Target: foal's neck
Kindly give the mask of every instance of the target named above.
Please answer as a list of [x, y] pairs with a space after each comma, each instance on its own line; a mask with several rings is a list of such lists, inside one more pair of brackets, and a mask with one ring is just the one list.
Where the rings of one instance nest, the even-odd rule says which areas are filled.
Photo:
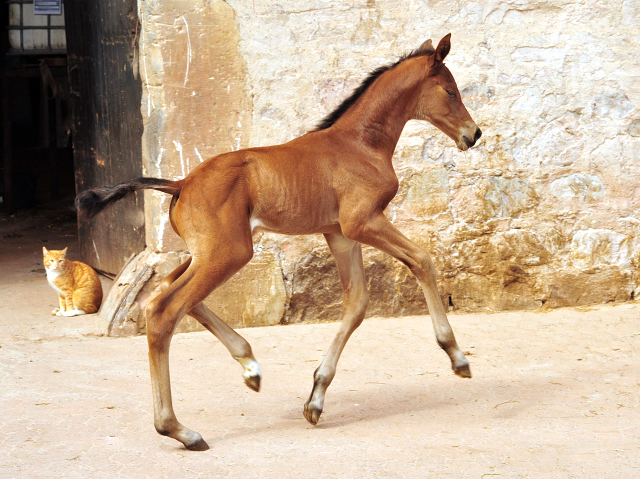
[[347, 112], [338, 126], [356, 131], [358, 140], [368, 148], [383, 156], [390, 161], [404, 127], [409, 120], [414, 117], [426, 70], [424, 63], [421, 58], [414, 58], [402, 63], [380, 76], [363, 94], [357, 103]]

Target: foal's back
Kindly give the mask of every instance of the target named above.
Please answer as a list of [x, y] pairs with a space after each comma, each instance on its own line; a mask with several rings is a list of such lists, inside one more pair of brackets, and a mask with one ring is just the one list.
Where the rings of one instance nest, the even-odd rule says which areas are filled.
[[[220, 218], [224, 209], [232, 205], [241, 206], [242, 215], [234, 215], [237, 221], [248, 221], [253, 232], [270, 231], [286, 234], [305, 234], [339, 232], [338, 219], [338, 198], [341, 193], [342, 183], [335, 180], [347, 174], [342, 165], [348, 155], [340, 141], [327, 132], [312, 132], [281, 145], [247, 149], [228, 153], [209, 159], [192, 171], [185, 180], [176, 209], [176, 222], [180, 231], [180, 218], [188, 198], [188, 206], [195, 216], [213, 215]], [[206, 197], [202, 197], [203, 190], [207, 192]]]

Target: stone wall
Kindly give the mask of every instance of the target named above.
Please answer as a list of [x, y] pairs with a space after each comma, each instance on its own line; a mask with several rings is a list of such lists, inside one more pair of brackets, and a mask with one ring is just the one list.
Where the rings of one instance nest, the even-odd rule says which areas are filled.
[[[369, 71], [392, 61], [432, 37], [436, 43], [445, 33], [452, 32], [452, 49], [447, 61], [471, 114], [484, 133], [479, 145], [465, 153], [459, 152], [451, 140], [428, 124], [410, 121], [401, 137], [394, 160], [401, 187], [386, 213], [405, 234], [430, 250], [439, 269], [442, 299], [455, 309], [526, 309], [630, 300], [640, 292], [640, 111], [640, 62], [640, 4], [632, 0], [607, 2], [527, 0], [497, 1], [401, 0], [340, 2], [332, 0], [211, 0], [140, 0], [140, 67], [143, 80], [144, 164], [146, 175], [180, 179], [205, 158], [237, 148], [283, 143], [310, 130], [361, 82]], [[336, 268], [322, 237], [295, 238], [266, 234], [255, 238], [253, 262], [209, 299], [210, 306], [234, 326], [338, 319], [341, 294]], [[366, 247], [365, 260], [372, 296], [369, 314], [384, 315], [418, 314], [427, 311], [422, 295], [405, 267]], [[146, 196], [147, 242], [152, 251], [163, 252], [185, 248], [167, 224], [168, 196], [151, 192]]]

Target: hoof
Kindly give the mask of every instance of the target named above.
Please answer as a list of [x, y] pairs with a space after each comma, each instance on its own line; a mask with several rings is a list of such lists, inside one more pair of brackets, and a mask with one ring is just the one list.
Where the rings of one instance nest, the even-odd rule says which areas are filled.
[[317, 424], [321, 414], [322, 414], [322, 410], [311, 406], [307, 403], [304, 407], [304, 417], [310, 424], [315, 426]]
[[454, 373], [458, 376], [464, 378], [472, 378], [472, 374], [470, 370], [470, 367], [468, 363], [467, 363], [455, 368], [454, 369]]
[[259, 392], [260, 388], [261, 378], [260, 374], [255, 376], [245, 377], [245, 382], [248, 387], [254, 391]]
[[201, 437], [199, 439], [194, 442], [189, 444], [185, 444], [186, 449], [194, 451], [205, 451], [209, 449], [209, 447], [205, 440]]

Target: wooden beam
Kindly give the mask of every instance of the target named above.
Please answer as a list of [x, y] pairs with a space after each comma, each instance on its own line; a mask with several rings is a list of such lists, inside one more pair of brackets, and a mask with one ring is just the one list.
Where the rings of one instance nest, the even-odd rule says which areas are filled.
[[3, 146], [2, 150], [3, 178], [3, 203], [5, 212], [9, 214], [13, 213], [14, 209], [13, 198], [12, 173], [12, 161], [11, 124], [9, 106], [9, 87], [7, 78], [2, 77], [1, 82], [2, 122], [2, 130]]
[[[143, 126], [140, 108], [142, 91], [141, 81], [134, 67], [137, 50], [137, 0], [65, 0], [65, 22], [67, 29], [68, 66], [71, 88], [71, 105], [73, 116], [73, 138], [76, 188], [78, 192], [98, 186], [110, 185], [142, 175], [142, 154], [141, 141]], [[102, 271], [116, 273], [130, 256], [143, 250], [145, 246], [143, 196], [139, 193], [118, 203], [92, 220], [84, 220], [79, 223], [79, 241], [83, 261]]]

